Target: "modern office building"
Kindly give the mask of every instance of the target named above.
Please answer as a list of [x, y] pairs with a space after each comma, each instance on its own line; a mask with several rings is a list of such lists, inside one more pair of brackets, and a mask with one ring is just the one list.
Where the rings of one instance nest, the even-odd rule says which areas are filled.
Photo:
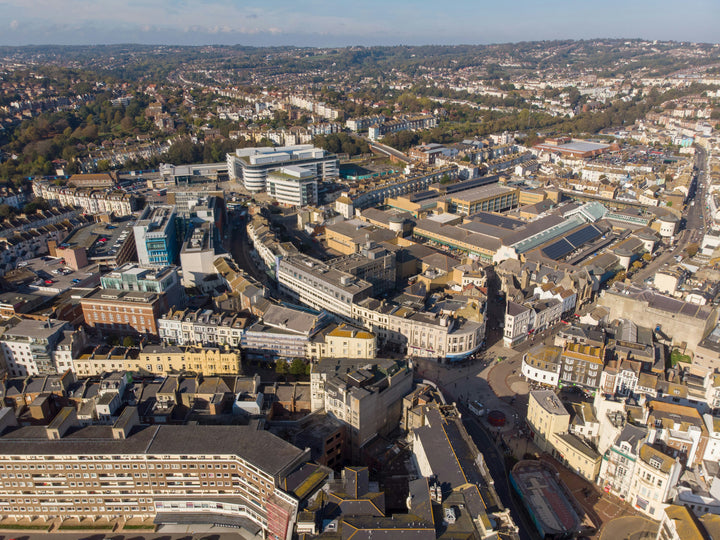
[[339, 177], [338, 160], [336, 156], [325, 151], [308, 144], [304, 145], [277, 147], [263, 147], [239, 149], [233, 154], [227, 154], [228, 171], [231, 180], [242, 180], [246, 189], [253, 193], [266, 191], [268, 174], [286, 167], [298, 167], [307, 171], [317, 178], [324, 180], [331, 180]]
[[267, 179], [267, 193], [280, 203], [295, 206], [304, 206], [317, 204], [318, 200], [318, 195], [317, 178], [313, 171], [307, 169], [300, 166], [287, 166], [275, 171], [269, 173]]
[[288, 476], [308, 460], [310, 450], [302, 451], [269, 432], [246, 426], [220, 426], [140, 425], [137, 407], [127, 407], [112, 426], [89, 426], [80, 429], [75, 408], [68, 407], [61, 410], [48, 426], [17, 427], [15, 418], [5, 419], [0, 440], [0, 502], [5, 516], [20, 518], [35, 516], [47, 519], [62, 518], [153, 518], [156, 524], [217, 524], [238, 528], [275, 540], [289, 540], [297, 512], [298, 500], [281, 489]]
[[171, 206], [146, 207], [141, 217], [133, 228], [138, 258], [140, 266], [161, 267], [176, 263], [178, 255], [178, 247], [176, 237], [176, 226], [175, 222], [176, 212], [175, 208]]
[[133, 263], [128, 263], [102, 276], [100, 280], [103, 289], [111, 289], [146, 292], [165, 293], [168, 305], [177, 307], [184, 302], [184, 291], [180, 280], [177, 266], [169, 266], [151, 269], [141, 267]]

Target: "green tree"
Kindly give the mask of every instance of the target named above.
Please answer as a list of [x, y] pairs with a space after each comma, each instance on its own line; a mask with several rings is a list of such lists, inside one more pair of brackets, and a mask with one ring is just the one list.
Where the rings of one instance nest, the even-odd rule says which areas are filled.
[[123, 340], [123, 346], [126, 347], [134, 347], [136, 344], [134, 338], [130, 336], [125, 336]]
[[289, 368], [289, 373], [293, 375], [304, 375], [306, 371], [306, 367], [305, 362], [302, 358], [294, 358]]
[[280, 359], [276, 361], [275, 367], [275, 371], [277, 374], [284, 375], [288, 373], [289, 368], [288, 364], [285, 360], [281, 359]]

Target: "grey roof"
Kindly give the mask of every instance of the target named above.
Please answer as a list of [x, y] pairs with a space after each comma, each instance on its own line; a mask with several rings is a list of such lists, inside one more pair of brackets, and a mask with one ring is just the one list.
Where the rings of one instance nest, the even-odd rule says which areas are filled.
[[637, 452], [647, 436], [647, 428], [637, 426], [630, 424], [626, 424], [618, 436], [616, 442], [618, 445], [622, 442], [627, 442], [635, 452]]
[[113, 439], [111, 426], [89, 426], [70, 433], [60, 439], [48, 440], [45, 427], [39, 426], [22, 427], [8, 432], [0, 437], [0, 453], [7, 455], [145, 455], [149, 454], [164, 455], [236, 455], [271, 475], [275, 475], [303, 455], [303, 451], [267, 431], [257, 430], [249, 426], [207, 426], [203, 425], [183, 426], [146, 426], [134, 431], [125, 439]]
[[529, 393], [541, 407], [550, 414], [557, 415], [569, 415], [567, 410], [554, 391], [550, 390], [536, 390]]

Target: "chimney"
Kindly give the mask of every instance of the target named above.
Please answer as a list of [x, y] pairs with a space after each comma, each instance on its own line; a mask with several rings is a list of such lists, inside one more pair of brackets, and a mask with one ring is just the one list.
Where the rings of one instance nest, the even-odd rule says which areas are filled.
[[60, 411], [46, 428], [46, 432], [48, 439], [61, 439], [67, 432], [70, 428], [78, 426], [78, 422], [76, 409], [73, 407], [63, 407]]
[[139, 418], [138, 408], [129, 406], [125, 408], [112, 427], [112, 431], [113, 439], [126, 439], [132, 428], [140, 423]]

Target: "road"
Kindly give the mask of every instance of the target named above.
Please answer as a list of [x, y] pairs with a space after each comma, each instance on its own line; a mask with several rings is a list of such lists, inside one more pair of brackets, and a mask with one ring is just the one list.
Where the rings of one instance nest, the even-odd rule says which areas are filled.
[[478, 448], [482, 452], [489, 471], [494, 481], [494, 488], [504, 506], [509, 509], [512, 517], [519, 530], [520, 540], [534, 540], [539, 538], [522, 505], [512, 493], [508, 473], [505, 468], [505, 462], [504, 455], [500, 452], [492, 439], [468, 410], [463, 410], [463, 424]]
[[706, 196], [706, 172], [707, 156], [704, 149], [696, 147], [696, 166], [698, 170], [696, 180], [692, 183], [687, 205], [681, 218], [685, 228], [678, 233], [674, 248], [668, 249], [659, 255], [644, 268], [636, 273], [632, 279], [633, 283], [640, 285], [666, 265], [671, 265], [675, 256], [682, 255], [687, 245], [701, 242], [703, 237], [707, 221], [705, 200]]

